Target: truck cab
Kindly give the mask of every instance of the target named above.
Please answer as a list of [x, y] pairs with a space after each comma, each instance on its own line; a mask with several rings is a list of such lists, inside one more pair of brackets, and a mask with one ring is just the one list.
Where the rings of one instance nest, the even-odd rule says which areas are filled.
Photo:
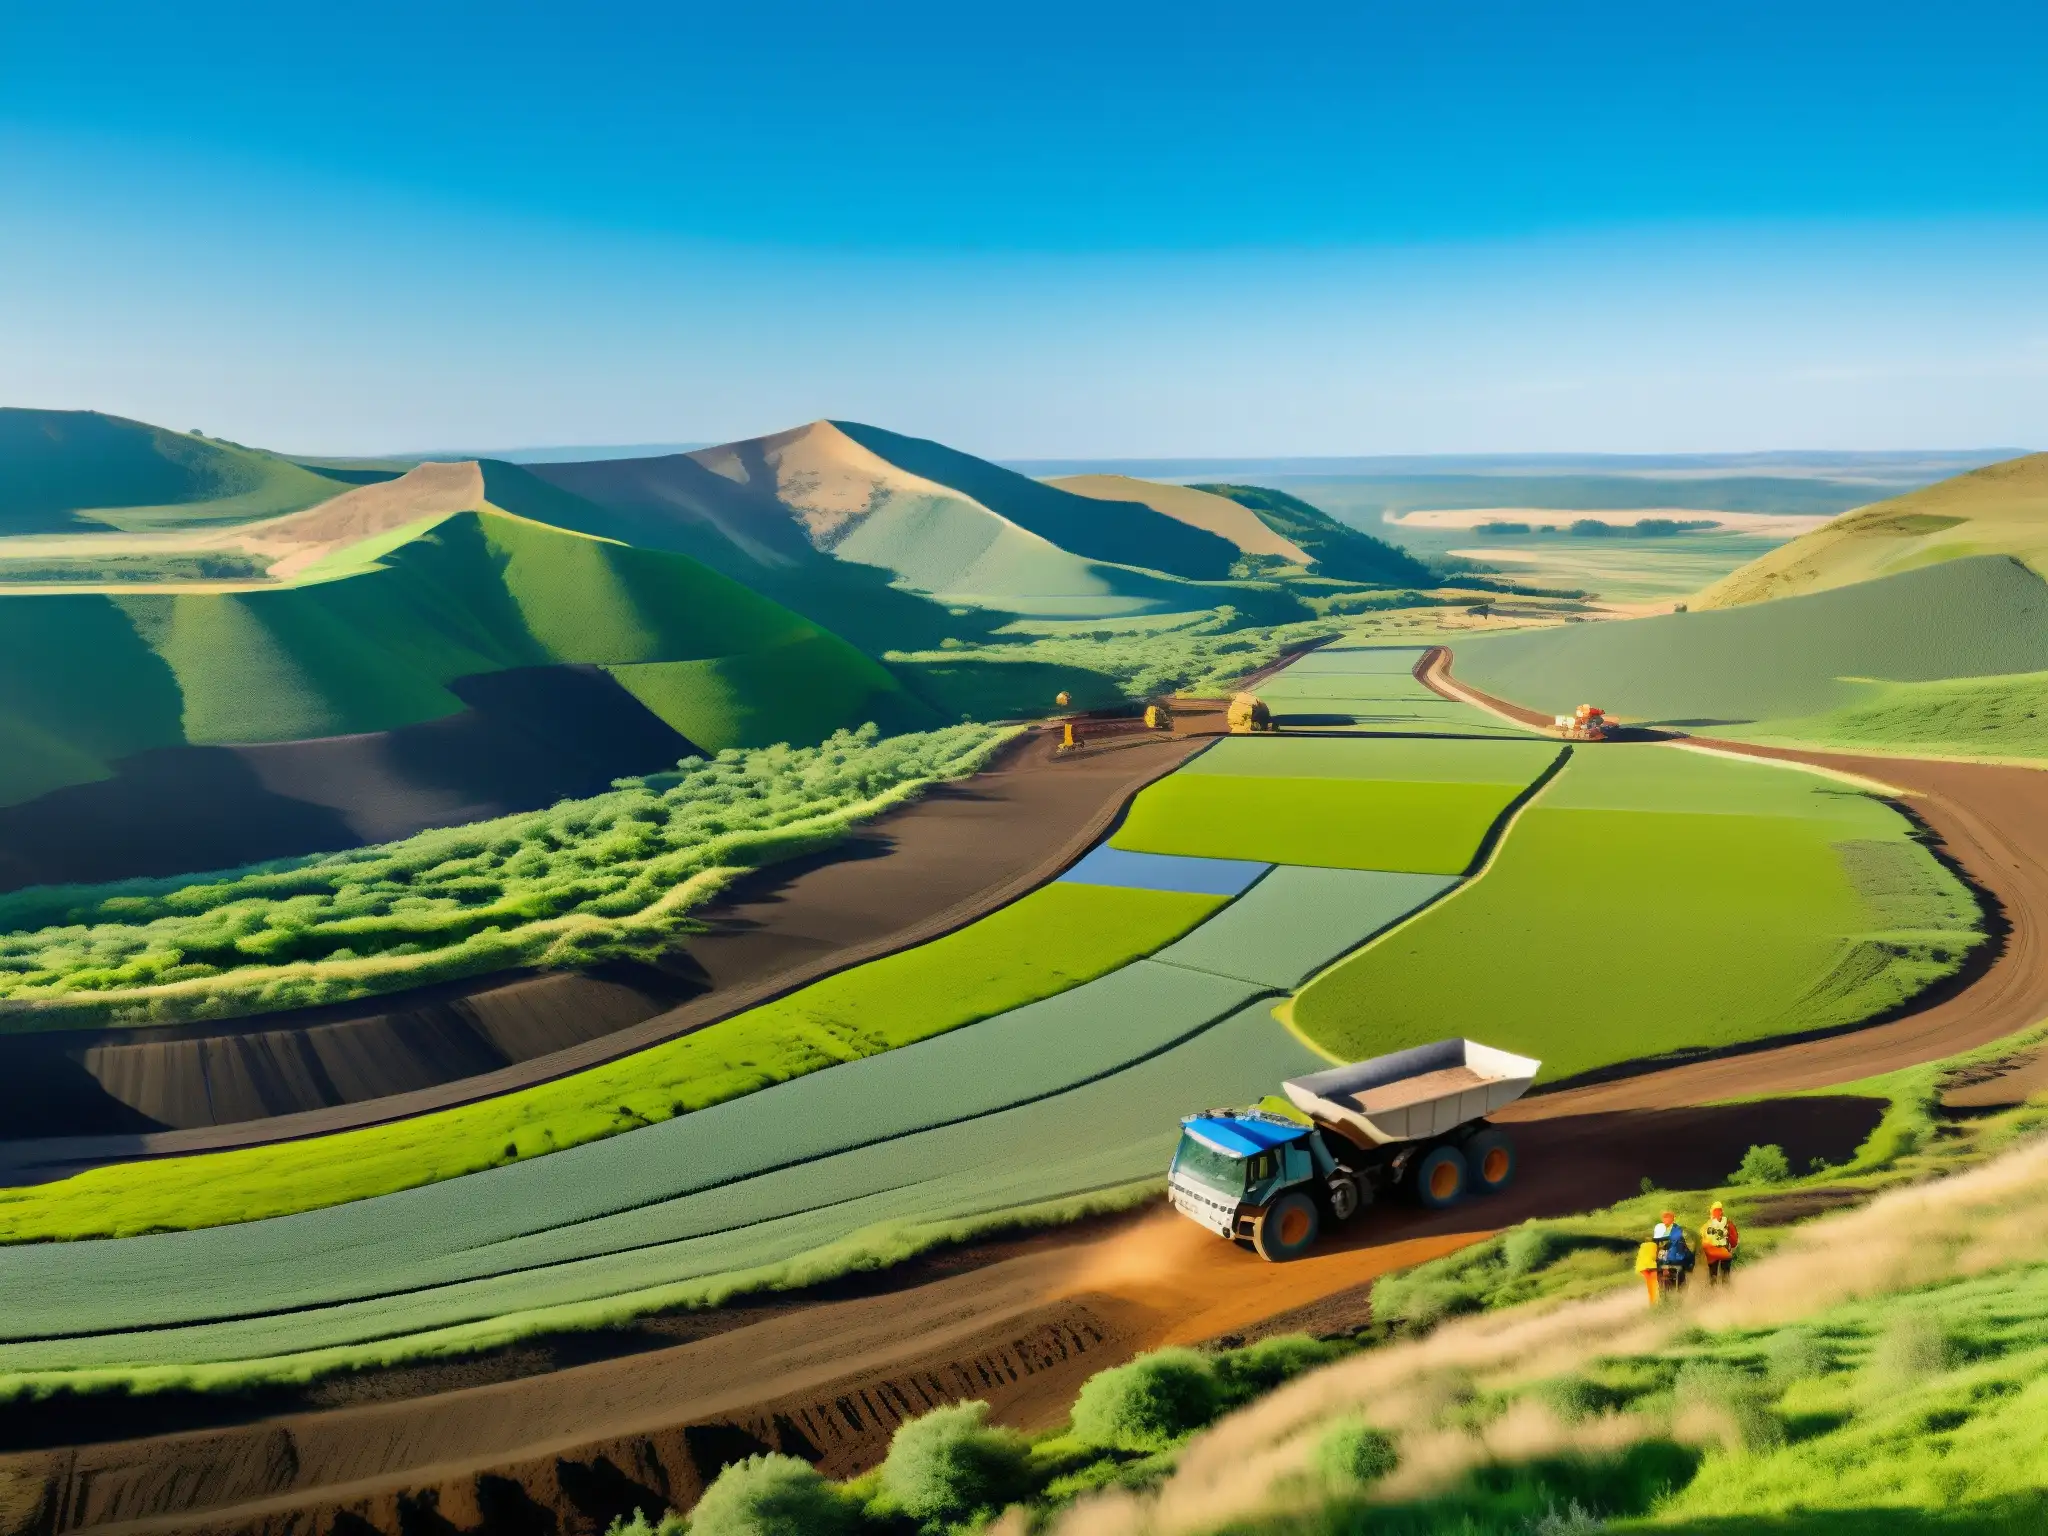
[[[1171, 1203], [1184, 1215], [1224, 1237], [1248, 1243], [1267, 1257], [1289, 1256], [1312, 1245], [1322, 1220], [1310, 1190], [1337, 1171], [1334, 1160], [1315, 1127], [1258, 1110], [1216, 1111], [1186, 1117], [1168, 1178]], [[1267, 1254], [1268, 1247], [1287, 1250], [1284, 1254]]]

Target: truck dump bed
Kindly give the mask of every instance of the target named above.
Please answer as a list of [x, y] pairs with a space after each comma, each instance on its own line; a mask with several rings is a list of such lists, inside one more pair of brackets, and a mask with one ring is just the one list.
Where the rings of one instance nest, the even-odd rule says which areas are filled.
[[1353, 1139], [1382, 1144], [1437, 1136], [1497, 1110], [1526, 1093], [1542, 1063], [1458, 1037], [1285, 1081], [1283, 1087], [1290, 1100], [1313, 1119]]

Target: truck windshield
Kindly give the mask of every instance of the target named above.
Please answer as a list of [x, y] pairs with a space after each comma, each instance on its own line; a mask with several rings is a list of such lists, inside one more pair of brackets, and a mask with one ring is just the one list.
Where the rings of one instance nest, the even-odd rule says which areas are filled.
[[1234, 1196], [1242, 1195], [1246, 1186], [1246, 1161], [1220, 1152], [1184, 1132], [1174, 1159], [1172, 1171], [1190, 1178], [1219, 1193]]

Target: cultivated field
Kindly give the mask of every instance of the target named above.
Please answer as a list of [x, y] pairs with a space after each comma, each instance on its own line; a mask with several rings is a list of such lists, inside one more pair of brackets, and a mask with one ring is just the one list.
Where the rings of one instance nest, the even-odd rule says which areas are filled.
[[1880, 802], [1836, 782], [1784, 768], [1657, 745], [1581, 747], [1563, 773], [1524, 810], [1487, 872], [1457, 893], [1308, 985], [1293, 1005], [1296, 1025], [1334, 1055], [1348, 1060], [1465, 1031], [1545, 1061], [1544, 1076], [1555, 1080], [1615, 1063], [1854, 1023], [1882, 1012], [1957, 970], [1982, 937], [1973, 898], [1913, 838], [1910, 823]]

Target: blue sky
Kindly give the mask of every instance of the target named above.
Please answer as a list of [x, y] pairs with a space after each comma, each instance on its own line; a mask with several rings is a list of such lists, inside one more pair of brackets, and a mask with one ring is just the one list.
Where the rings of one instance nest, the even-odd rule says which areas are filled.
[[1242, 4], [535, 4], [308, 7], [0, 4], [0, 402], [99, 407], [299, 450], [730, 438], [825, 414], [859, 417], [1005, 456], [2048, 445], [2048, 8], [2040, 5]]

